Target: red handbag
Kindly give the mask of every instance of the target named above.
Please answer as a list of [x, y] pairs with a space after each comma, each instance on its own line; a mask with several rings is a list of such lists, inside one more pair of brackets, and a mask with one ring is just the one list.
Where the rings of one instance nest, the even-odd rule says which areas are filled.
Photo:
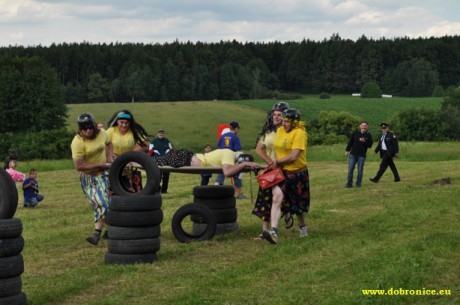
[[276, 168], [271, 170], [268, 168], [266, 168], [262, 171], [260, 173], [257, 178], [258, 183], [262, 189], [265, 189], [273, 186], [285, 180], [284, 174], [283, 173], [280, 167], [276, 167]]

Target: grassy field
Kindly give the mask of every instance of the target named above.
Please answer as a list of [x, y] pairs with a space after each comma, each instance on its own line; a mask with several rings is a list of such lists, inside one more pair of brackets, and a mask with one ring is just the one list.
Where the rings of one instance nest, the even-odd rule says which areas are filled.
[[[70, 105], [69, 112], [68, 127], [72, 130], [76, 130], [76, 119], [79, 113], [91, 112], [98, 121], [107, 122], [116, 111], [123, 109], [129, 109], [134, 115], [137, 121], [146, 128], [148, 132], [155, 136], [158, 128], [165, 128], [168, 137], [176, 147], [186, 148], [199, 152], [206, 142], [213, 145], [217, 144], [217, 124], [238, 121], [241, 127], [239, 135], [244, 150], [252, 149], [255, 145], [255, 140], [263, 124], [267, 112], [274, 105], [274, 100], [245, 100], [234, 102], [215, 101], [203, 102], [180, 102], [96, 104], [78, 104]], [[335, 96], [327, 100], [319, 100], [318, 97], [306, 96], [302, 99], [289, 101], [290, 105], [299, 109], [302, 114], [302, 119], [308, 122], [317, 117], [320, 111], [347, 111], [361, 118], [369, 121], [370, 131], [374, 136], [380, 134], [378, 125], [383, 121], [387, 121], [397, 112], [415, 107], [434, 108], [440, 108], [441, 98], [420, 98], [364, 99], [348, 96]]]
[[[396, 161], [403, 182], [393, 184], [390, 173], [386, 173], [378, 184], [371, 184], [367, 179], [376, 173], [379, 163], [377, 157], [369, 156], [365, 169], [365, 180], [362, 188], [344, 189], [347, 167], [343, 154], [344, 146], [315, 147], [308, 151], [309, 167], [311, 179], [311, 210], [307, 218], [310, 236], [300, 240], [296, 227], [290, 230], [280, 229], [280, 244], [275, 246], [263, 241], [252, 240], [261, 232], [260, 220], [251, 214], [253, 204], [249, 195], [251, 191], [256, 195], [256, 181], [247, 174], [244, 178], [244, 191], [249, 199], [237, 200], [239, 231], [214, 237], [211, 241], [181, 245], [171, 233], [171, 221], [174, 213], [181, 206], [192, 201], [191, 189], [201, 181], [199, 175], [171, 174], [169, 194], [163, 196], [164, 220], [162, 224], [161, 249], [158, 253], [158, 261], [153, 264], [123, 266], [105, 265], [103, 259], [108, 246], [105, 241], [95, 248], [84, 240], [92, 231], [92, 212], [81, 192], [76, 171], [51, 161], [20, 163], [20, 167], [31, 166], [54, 169], [40, 172], [38, 177], [45, 200], [36, 209], [25, 209], [20, 206], [15, 216], [23, 221], [26, 246], [23, 252], [25, 263], [23, 287], [31, 305], [45, 304], [90, 305], [161, 304], [345, 304], [397, 304], [460, 304], [460, 229], [459, 220], [460, 143], [405, 143], [401, 159]], [[448, 290], [449, 296], [416, 295], [376, 296], [364, 295], [362, 290]], [[435, 180], [451, 177], [451, 184], [441, 185]]]

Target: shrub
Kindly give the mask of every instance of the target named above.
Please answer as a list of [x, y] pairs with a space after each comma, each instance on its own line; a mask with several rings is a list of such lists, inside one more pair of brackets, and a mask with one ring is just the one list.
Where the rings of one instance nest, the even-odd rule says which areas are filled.
[[438, 110], [419, 108], [414, 108], [398, 113], [390, 120], [392, 128], [400, 139], [404, 141], [442, 141], [447, 139], [446, 135], [446, 131], [448, 127], [448, 123], [442, 120], [441, 119], [441, 112]]
[[354, 116], [347, 112], [325, 111], [321, 111], [318, 116], [318, 118], [311, 121], [309, 125], [309, 142], [313, 145], [328, 144], [333, 144], [342, 142], [346, 142], [347, 138], [351, 135], [361, 121], [361, 118]]
[[439, 85], [434, 88], [432, 96], [435, 97], [444, 97], [444, 93], [445, 94], [443, 87]]
[[382, 91], [379, 85], [375, 82], [368, 82], [364, 84], [364, 85], [361, 92], [361, 98], [381, 98], [382, 94]]
[[9, 151], [14, 150], [18, 151], [21, 160], [46, 159], [63, 159], [71, 157], [70, 144], [74, 136], [74, 132], [70, 132], [64, 128], [63, 129], [43, 130], [39, 132], [11, 133], [5, 133], [0, 135], [0, 152], [3, 156], [7, 156]]
[[321, 99], [330, 99], [331, 97], [328, 93], [324, 92], [322, 92], [319, 97]]

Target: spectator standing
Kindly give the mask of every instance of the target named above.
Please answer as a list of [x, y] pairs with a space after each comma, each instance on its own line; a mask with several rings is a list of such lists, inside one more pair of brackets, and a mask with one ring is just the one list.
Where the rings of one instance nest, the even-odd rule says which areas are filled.
[[389, 166], [394, 176], [394, 182], [398, 182], [401, 181], [400, 177], [393, 159], [399, 156], [399, 146], [396, 137], [393, 133], [389, 131], [389, 124], [385, 123], [380, 124], [382, 135], [376, 148], [375, 147], [374, 155], [379, 152], [380, 152], [381, 161], [379, 169], [375, 177], [368, 179], [372, 182], [377, 183], [380, 179]]
[[278, 224], [282, 214], [282, 204], [287, 205], [283, 208], [287, 210], [292, 214], [296, 214], [299, 224], [299, 229], [300, 237], [305, 237], [308, 235], [306, 226], [303, 215], [309, 211], [310, 203], [310, 195], [309, 176], [306, 158], [307, 138], [308, 138], [304, 122], [300, 121], [300, 112], [296, 109], [290, 108], [283, 111], [282, 115], [283, 117], [282, 128], [277, 129], [274, 145], [276, 158], [274, 162], [270, 164], [270, 168], [281, 167], [285, 176], [285, 180], [279, 184], [272, 187], [272, 191], [273, 197], [271, 211], [271, 229], [262, 231], [264, 239], [273, 244], [278, 243]]
[[41, 194], [39, 194], [39, 185], [37, 179], [37, 174], [38, 174], [36, 169], [30, 169], [28, 178], [24, 180], [22, 187], [23, 191], [24, 203], [24, 207], [26, 208], [28, 207], [33, 208], [38, 205], [38, 203], [42, 201], [45, 197]]
[[[210, 173], [202, 173], [201, 176], [201, 181], [200, 185], [208, 185], [209, 183], [209, 181], [212, 176], [212, 174]], [[204, 149], [204, 153], [209, 153], [212, 149], [211, 145], [209, 144], [205, 144]]]
[[[164, 156], [172, 151], [172, 145], [170, 141], [165, 136], [165, 130], [160, 128], [157, 132], [157, 138], [155, 138], [150, 142], [149, 149], [149, 155], [155, 158], [162, 156]], [[160, 189], [161, 193], [167, 193], [169, 181], [170, 173], [166, 172], [162, 172], [161, 183]]]
[[[230, 131], [221, 135], [217, 145], [219, 149], [229, 149], [235, 152], [241, 151], [242, 148], [239, 137], [237, 135], [240, 128], [239, 123], [235, 121], [230, 123]], [[233, 176], [233, 182], [237, 199], [242, 199], [247, 198], [241, 193], [242, 184], [242, 180], [237, 176]], [[225, 177], [223, 174], [218, 174], [217, 179], [216, 177], [215, 185], [223, 185]]]
[[348, 174], [346, 187], [350, 189], [353, 185], [353, 173], [357, 163], [358, 166], [358, 172], [356, 182], [356, 187], [361, 187], [362, 183], [364, 165], [366, 157], [367, 149], [372, 147], [373, 143], [372, 135], [368, 131], [368, 124], [366, 121], [362, 121], [359, 126], [359, 131], [353, 132], [350, 138], [346, 148], [345, 155], [349, 157], [348, 168]]
[[[275, 154], [274, 143], [277, 129], [282, 126], [282, 111], [289, 108], [288, 104], [284, 102], [277, 102], [272, 106], [272, 110], [268, 112], [266, 120], [261, 131], [258, 135], [256, 142], [256, 148], [255, 150], [258, 156], [268, 164], [270, 164], [275, 161]], [[262, 220], [262, 230], [269, 230], [271, 204], [272, 206], [272, 188], [262, 189], [259, 185], [258, 195], [252, 213]], [[290, 229], [293, 225], [293, 219], [290, 213], [285, 213], [285, 227]], [[261, 234], [254, 239], [263, 239], [263, 235]]]
[[78, 116], [77, 122], [78, 124], [78, 130], [71, 144], [72, 157], [75, 168], [80, 173], [79, 177], [82, 190], [94, 211], [94, 224], [95, 232], [85, 240], [94, 245], [98, 245], [110, 202], [108, 176], [106, 171], [111, 167], [111, 162], [113, 159], [113, 145], [108, 136], [105, 130], [98, 129], [93, 116], [88, 113], [83, 113]]

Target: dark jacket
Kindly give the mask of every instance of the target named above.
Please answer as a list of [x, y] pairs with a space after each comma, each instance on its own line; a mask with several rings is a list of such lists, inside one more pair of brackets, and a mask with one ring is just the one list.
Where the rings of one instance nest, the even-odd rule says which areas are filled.
[[149, 147], [149, 155], [154, 157], [163, 156], [170, 152], [172, 148], [172, 146], [170, 142], [167, 138], [159, 138], [157, 137], [152, 140]]
[[[367, 149], [372, 147], [373, 143], [373, 140], [371, 135], [369, 132], [361, 133], [361, 131], [355, 131], [351, 136], [345, 151], [350, 152], [351, 155], [365, 157], [366, 155]], [[362, 142], [359, 140], [362, 136], [365, 140], [366, 141]]]
[[395, 135], [392, 132], [388, 131], [385, 136], [385, 142], [387, 149], [387, 151], [382, 150], [382, 145], [381, 136], [379, 139], [377, 147], [375, 149], [375, 153], [380, 152], [381, 159], [383, 157], [385, 153], [389, 153], [388, 154], [391, 158], [395, 157], [396, 154], [399, 153], [399, 147], [398, 142]]

